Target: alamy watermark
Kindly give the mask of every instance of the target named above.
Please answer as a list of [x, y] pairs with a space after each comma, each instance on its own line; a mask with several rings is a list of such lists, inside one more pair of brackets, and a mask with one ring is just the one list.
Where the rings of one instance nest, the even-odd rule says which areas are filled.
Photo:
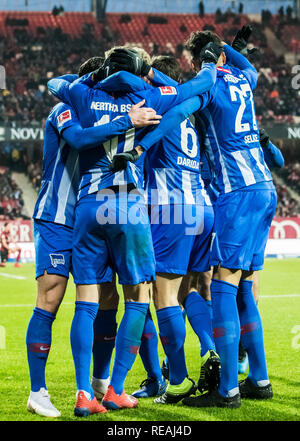
[[299, 325], [295, 325], [291, 330], [291, 333], [296, 335], [292, 338], [292, 342], [291, 345], [294, 350], [299, 350], [300, 348], [300, 323]]
[[5, 326], [0, 326], [0, 350], [2, 349], [6, 349], [6, 331], [4, 327]]
[[182, 225], [186, 235], [198, 235], [202, 233], [204, 228], [204, 204], [202, 195], [193, 196], [193, 203], [187, 203], [185, 197], [184, 193], [174, 190], [167, 193], [154, 189], [147, 193], [148, 199], [146, 202], [143, 192], [136, 189], [129, 191], [116, 191], [112, 189], [104, 189], [97, 192], [96, 200], [99, 204], [96, 215], [97, 222], [101, 225], [109, 224], [112, 225], [123, 225], [127, 224], [134, 225], [146, 225], [150, 223], [153, 225]]
[[300, 90], [300, 65], [294, 65], [292, 68], [291, 73], [295, 76], [293, 76], [291, 84], [293, 89], [298, 90]]
[[6, 74], [5, 67], [1, 65], [0, 66], [0, 89], [6, 89]]

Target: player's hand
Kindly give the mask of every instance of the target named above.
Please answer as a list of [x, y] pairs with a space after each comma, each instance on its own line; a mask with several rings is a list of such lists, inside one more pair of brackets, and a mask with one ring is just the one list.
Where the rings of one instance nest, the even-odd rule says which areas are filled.
[[213, 63], [217, 64], [218, 61], [220, 56], [223, 51], [223, 47], [219, 44], [214, 43], [210, 42], [201, 50], [200, 55], [200, 64], [204, 62], [205, 63]]
[[127, 168], [127, 164], [128, 162], [132, 162], [132, 163], [136, 162], [140, 155], [138, 151], [134, 149], [130, 151], [117, 154], [113, 157], [112, 162], [110, 165], [110, 169], [114, 172], [125, 170]]
[[93, 72], [92, 77], [93, 81], [97, 82], [101, 81], [106, 78], [105, 76], [105, 72], [104, 65], [103, 65], [97, 69], [97, 70]]
[[162, 117], [161, 115], [156, 114], [156, 112], [153, 108], [141, 107], [145, 104], [145, 100], [143, 100], [138, 103], [137, 104], [132, 106], [130, 112], [127, 114], [130, 116], [132, 123], [135, 128], [140, 128], [152, 125], [156, 125], [159, 124]]
[[255, 48], [249, 49], [247, 48], [248, 42], [249, 39], [252, 33], [253, 29], [250, 25], [247, 25], [242, 27], [237, 33], [232, 43], [232, 48], [239, 52], [246, 57], [259, 50], [258, 49], [258, 48], [253, 47]]
[[[131, 73], [136, 75], [140, 75], [143, 67], [143, 61], [140, 55], [136, 51], [129, 49], [122, 48], [120, 49], [115, 49], [113, 53], [106, 59], [104, 63], [105, 77], [109, 76], [116, 72], [123, 70]], [[150, 69], [146, 72], [148, 73]]]
[[260, 143], [262, 147], [267, 147], [269, 145], [270, 141], [270, 137], [268, 133], [262, 128], [259, 130], [260, 138]]

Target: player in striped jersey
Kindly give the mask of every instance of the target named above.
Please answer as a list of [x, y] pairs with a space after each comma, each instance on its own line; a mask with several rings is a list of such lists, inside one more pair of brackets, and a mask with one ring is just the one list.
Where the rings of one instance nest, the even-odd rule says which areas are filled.
[[[185, 399], [184, 404], [199, 407], [215, 406], [230, 407], [239, 407], [241, 403], [238, 381], [238, 351], [240, 323], [242, 328], [241, 341], [248, 353], [250, 370], [248, 378], [241, 388], [241, 396], [248, 396], [248, 389], [251, 389], [251, 397], [272, 398], [272, 388], [268, 378], [264, 348], [261, 320], [252, 292], [252, 283], [253, 271], [263, 269], [264, 252], [269, 230], [276, 207], [276, 192], [259, 141], [259, 135], [255, 113], [252, 90], [256, 87], [257, 73], [253, 66], [241, 55], [229, 46], [224, 44], [224, 52], [218, 64], [217, 82], [208, 99], [206, 108], [201, 113], [207, 128], [209, 141], [214, 158], [215, 170], [220, 193], [215, 206], [215, 234], [212, 247], [211, 264], [215, 267], [211, 287], [213, 310], [214, 336], [218, 353], [221, 359], [221, 375], [219, 388], [211, 393], [191, 399]], [[219, 38], [213, 33], [205, 31], [192, 34], [189, 40], [188, 47], [192, 54], [193, 64], [196, 70], [199, 51], [210, 41], [220, 42]]]
[[[99, 127], [83, 129], [74, 110], [70, 105], [59, 103], [52, 110], [46, 122], [43, 158], [43, 180], [33, 215], [36, 256], [37, 299], [35, 308], [28, 327], [26, 340], [28, 359], [31, 381], [31, 390], [27, 405], [28, 410], [47, 416], [57, 417], [61, 414], [51, 403], [45, 382], [45, 367], [51, 343], [51, 328], [60, 304], [64, 295], [71, 266], [71, 255], [74, 214], [79, 179], [78, 150], [93, 147], [114, 136], [125, 131], [135, 124], [140, 126], [149, 124], [149, 113], [143, 109], [133, 107], [130, 113], [117, 121]], [[89, 60], [81, 66], [79, 74], [84, 74], [98, 68], [102, 61], [98, 56]], [[95, 410], [105, 410], [95, 404]], [[72, 82], [74, 76], [64, 78]], [[151, 125], [154, 112], [150, 113]], [[110, 273], [103, 280], [110, 280]]]
[[[81, 180], [75, 228], [74, 263], [75, 280], [80, 291], [83, 284], [88, 285], [90, 296], [97, 284], [97, 273], [105, 270], [107, 255], [111, 258], [114, 268], [119, 276], [119, 282], [123, 284], [126, 304], [125, 313], [118, 331], [116, 343], [116, 355], [110, 385], [103, 401], [108, 408], [135, 407], [136, 403], [130, 403], [123, 389], [124, 380], [134, 361], [136, 352], [132, 349], [139, 346], [145, 319], [149, 304], [148, 289], [146, 285], [140, 283], [153, 279], [155, 270], [152, 244], [147, 216], [143, 204], [139, 205], [143, 222], [136, 227], [129, 223], [125, 226], [108, 224], [106, 229], [102, 224], [101, 205], [97, 201], [97, 191], [125, 184], [130, 184], [140, 188], [144, 156], [123, 171], [114, 173], [109, 165], [115, 153], [130, 150], [137, 144], [144, 132], [138, 131], [117, 139], [92, 155], [81, 155]], [[109, 118], [116, 118], [142, 97], [159, 113], [164, 113], [170, 106], [209, 89], [214, 81], [215, 65], [205, 64], [199, 75], [188, 85], [166, 88], [151, 89], [133, 94], [119, 94], [112, 97], [103, 91], [105, 81], [91, 89], [82, 82], [72, 85], [70, 89], [70, 96], [73, 104], [80, 114], [83, 127], [88, 126]], [[116, 195], [118, 205], [116, 213], [124, 212], [125, 218], [131, 209], [130, 199], [126, 209], [127, 196], [122, 189]], [[138, 56], [135, 52], [132, 56], [132, 61], [135, 65]], [[106, 206], [109, 211], [113, 196]], [[95, 261], [100, 262], [96, 269], [94, 265]], [[82, 261], [86, 262], [83, 273]], [[85, 215], [86, 225], [82, 222]], [[117, 163], [112, 163], [113, 169]]]
[[[170, 110], [163, 119], [163, 124], [171, 128], [171, 132], [156, 143], [150, 131], [139, 145], [148, 147], [145, 163], [145, 181], [149, 211], [151, 218], [151, 226], [156, 262], [156, 280], [154, 284], [154, 298], [160, 329], [161, 340], [169, 360], [171, 373], [169, 385], [166, 392], [154, 401], [160, 403], [177, 402], [184, 397], [193, 386], [186, 379], [187, 374], [183, 349], [185, 330], [185, 326], [178, 300], [179, 287], [184, 284], [184, 289], [181, 289], [181, 301], [184, 305], [189, 319], [201, 343], [201, 353], [203, 364], [207, 365], [207, 375], [202, 379], [202, 383], [210, 383], [211, 387], [215, 386], [218, 378], [219, 363], [213, 340], [209, 309], [204, 301], [199, 295], [195, 286], [196, 273], [207, 271], [209, 267], [208, 254], [214, 217], [212, 207], [203, 187], [200, 175], [200, 147], [197, 134], [190, 120], [186, 119], [178, 125], [172, 118]], [[142, 341], [140, 352], [148, 377], [133, 395], [137, 397], [147, 397], [160, 394], [161, 372], [157, 356], [151, 315], [147, 314], [144, 332], [147, 336], [151, 330], [152, 339], [148, 342]], [[177, 86], [180, 75], [179, 64], [171, 58], [162, 56], [153, 60], [152, 65], [155, 74], [151, 82], [157, 86]], [[189, 225], [186, 219], [173, 219], [177, 210], [185, 214], [193, 207], [201, 207], [198, 213], [197, 221], [201, 231], [189, 235], [186, 231]], [[126, 84], [132, 89], [148, 89], [147, 85], [137, 78]], [[175, 321], [178, 332], [173, 336], [168, 329]], [[161, 216], [171, 215], [168, 223], [164, 223]], [[170, 317], [166, 324], [161, 324], [168, 313]], [[182, 285], [182, 280], [187, 271], [191, 274], [187, 277]], [[166, 73], [172, 78], [164, 76], [162, 72]], [[208, 389], [199, 383], [200, 388]], [[173, 343], [177, 340], [177, 346]], [[185, 103], [185, 107], [190, 107]]]

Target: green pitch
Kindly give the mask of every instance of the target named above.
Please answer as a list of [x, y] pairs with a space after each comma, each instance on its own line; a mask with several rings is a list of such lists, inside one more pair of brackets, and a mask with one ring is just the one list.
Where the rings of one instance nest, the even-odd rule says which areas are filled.
[[[268, 260], [260, 277], [260, 290], [261, 296], [259, 304], [264, 326], [265, 342], [270, 378], [274, 392], [274, 399], [264, 402], [244, 400], [240, 409], [212, 409], [200, 410], [185, 407], [181, 404], [164, 406], [154, 405], [152, 399], [141, 399], [137, 410], [125, 410], [110, 412], [104, 416], [91, 415], [90, 420], [122, 421], [141, 420], [185, 421], [200, 420], [214, 421], [253, 420], [300, 420], [300, 259], [296, 260]], [[17, 269], [10, 263], [6, 268], [0, 268], [0, 389], [1, 393], [0, 408], [0, 421], [25, 420], [44, 420], [44, 418], [29, 413], [25, 408], [30, 389], [26, 355], [25, 334], [35, 300], [34, 264], [27, 264]], [[71, 281], [53, 327], [53, 339], [46, 372], [46, 379], [52, 402], [62, 413], [60, 420], [76, 420], [73, 414], [76, 393], [75, 380], [69, 337], [71, 322], [74, 310], [75, 289]], [[187, 327], [186, 354], [189, 374], [194, 380], [198, 381], [200, 356], [198, 341], [188, 323]], [[126, 392], [133, 392], [146, 377], [140, 358], [138, 357], [126, 381]], [[123, 302], [119, 312], [119, 323], [123, 312]], [[160, 359], [164, 359], [162, 349], [159, 345]]]

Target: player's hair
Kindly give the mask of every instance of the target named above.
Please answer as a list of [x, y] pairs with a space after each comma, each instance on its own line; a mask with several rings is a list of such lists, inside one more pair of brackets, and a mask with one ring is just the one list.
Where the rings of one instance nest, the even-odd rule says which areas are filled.
[[185, 48], [191, 53], [192, 59], [194, 63], [199, 63], [201, 50], [210, 42], [221, 44], [221, 38], [215, 33], [209, 30], [203, 31], [196, 31], [191, 33], [189, 38], [185, 44]]
[[181, 73], [179, 64], [176, 58], [172, 56], [170, 56], [160, 55], [153, 58], [151, 62], [151, 66], [157, 69], [171, 78], [178, 82], [182, 81], [181, 80]]
[[114, 53], [116, 49], [129, 49], [134, 51], [137, 52], [145, 63], [150, 64], [151, 60], [151, 58], [149, 54], [142, 48], [130, 43], [125, 44], [127, 45], [121, 46], [116, 46], [112, 48], [105, 52], [105, 59], [107, 59], [110, 55]]
[[96, 56], [89, 59], [79, 66], [78, 76], [81, 77], [84, 75], [94, 71], [99, 68], [103, 63], [105, 58]]

